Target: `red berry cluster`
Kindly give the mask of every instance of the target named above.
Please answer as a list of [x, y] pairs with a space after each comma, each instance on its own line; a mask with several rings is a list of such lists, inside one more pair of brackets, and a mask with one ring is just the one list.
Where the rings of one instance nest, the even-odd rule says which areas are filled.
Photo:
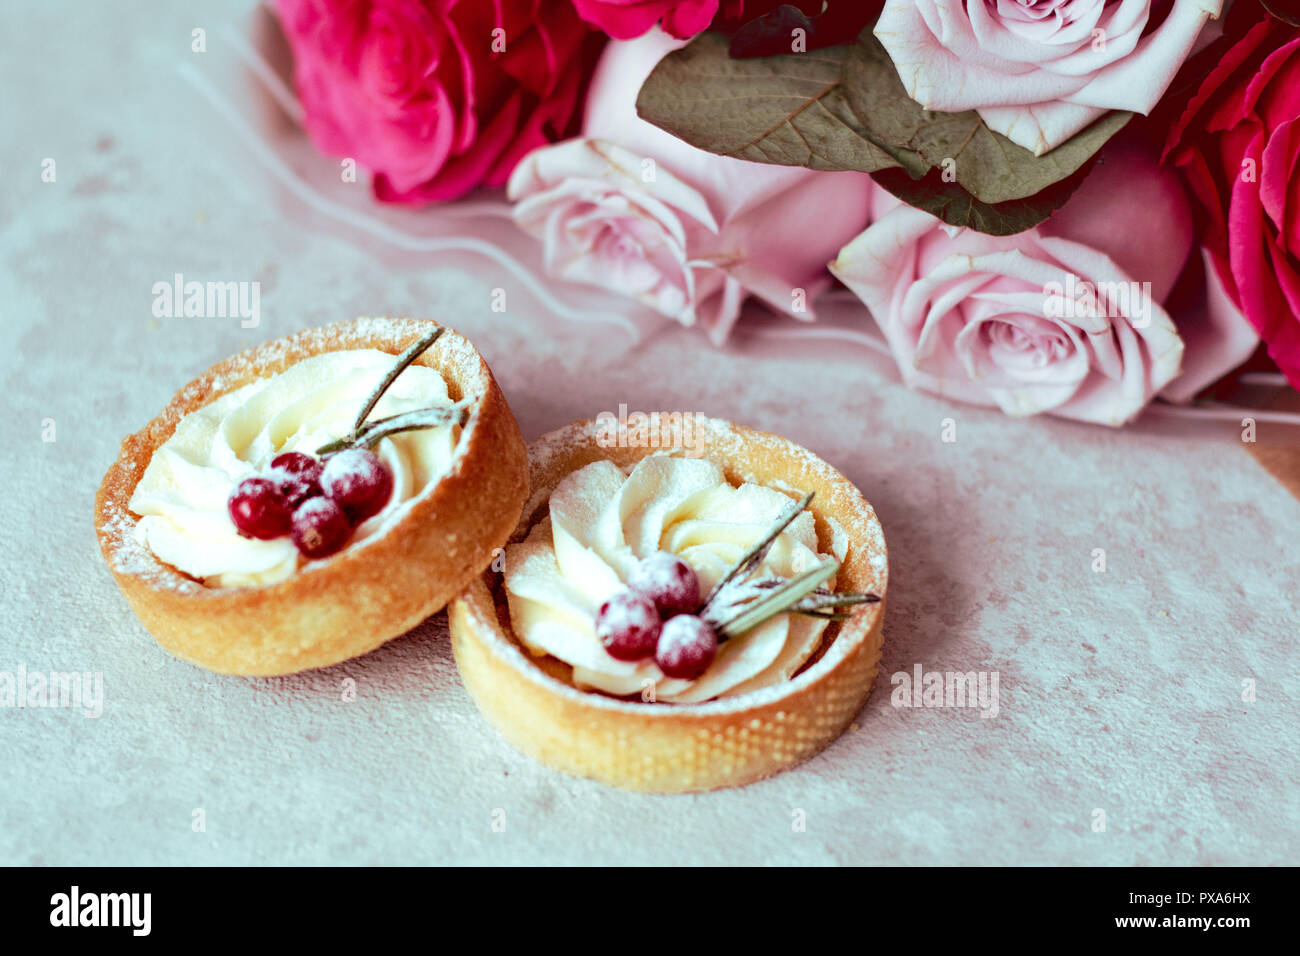
[[242, 480], [228, 498], [228, 513], [242, 536], [266, 540], [290, 535], [300, 553], [310, 559], [322, 558], [342, 550], [357, 525], [383, 509], [393, 490], [393, 478], [377, 455], [367, 449], [347, 449], [330, 455], [323, 461], [302, 452], [287, 452], [274, 457], [266, 474]]
[[619, 660], [634, 661], [653, 656], [665, 676], [691, 680], [704, 673], [717, 655], [718, 640], [714, 629], [696, 614], [701, 603], [698, 578], [691, 566], [669, 552], [656, 552], [641, 561], [630, 577], [625, 588], [617, 592], [601, 605], [596, 616], [596, 633], [606, 651]]

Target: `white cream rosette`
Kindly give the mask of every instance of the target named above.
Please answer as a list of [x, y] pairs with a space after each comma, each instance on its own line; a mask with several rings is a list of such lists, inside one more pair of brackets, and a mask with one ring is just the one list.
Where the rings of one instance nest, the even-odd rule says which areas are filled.
[[[265, 585], [286, 579], [299, 568], [299, 551], [288, 536], [266, 541], [240, 536], [227, 511], [227, 499], [239, 481], [265, 471], [276, 454], [292, 451], [314, 454], [318, 447], [348, 434], [365, 401], [393, 367], [394, 356], [378, 350], [352, 350], [322, 353], [294, 365], [283, 372], [242, 387], [183, 417], [172, 436], [156, 450], [128, 505], [140, 518], [137, 533], [144, 544], [161, 560], [213, 586], [226, 587]], [[445, 426], [397, 434], [381, 440], [373, 448], [393, 476], [394, 490], [386, 507], [356, 528], [353, 543], [385, 529], [412, 497], [451, 468], [460, 427]], [[369, 420], [451, 402], [444, 379], [436, 369], [412, 365], [403, 371], [372, 410]]]
[[[730, 485], [716, 462], [654, 454], [640, 461], [628, 474], [609, 461], [597, 461], [564, 478], [550, 498], [548, 517], [536, 525], [525, 540], [509, 547], [505, 559], [505, 584], [513, 630], [532, 653], [552, 656], [572, 666], [575, 686], [620, 696], [643, 694], [652, 686], [655, 700], [685, 704], [740, 694], [790, 679], [817, 649], [827, 622], [798, 614], [782, 614], [720, 645], [715, 662], [695, 681], [666, 678], [652, 659], [628, 663], [608, 655], [595, 634], [594, 618], [601, 603], [621, 587], [641, 558], [660, 550], [678, 555], [698, 573], [703, 598], [748, 548], [758, 542], [793, 503], [790, 495], [756, 484]], [[759, 574], [789, 578], [821, 562], [813, 516], [805, 510], [778, 536]]]

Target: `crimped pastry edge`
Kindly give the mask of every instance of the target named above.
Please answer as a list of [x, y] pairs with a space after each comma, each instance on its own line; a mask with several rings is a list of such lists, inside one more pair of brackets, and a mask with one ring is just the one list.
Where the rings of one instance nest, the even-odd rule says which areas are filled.
[[335, 664], [365, 653], [402, 634], [439, 610], [486, 566], [514, 528], [528, 493], [527, 452], [517, 422], [483, 358], [465, 337], [449, 328], [417, 362], [441, 371], [453, 397], [480, 396], [464, 428], [451, 470], [405, 505], [407, 511], [390, 528], [276, 584], [244, 588], [209, 588], [159, 561], [133, 538], [137, 519], [128, 509], [129, 500], [155, 450], [170, 437], [182, 417], [225, 394], [318, 353], [371, 347], [396, 355], [432, 327], [432, 319], [360, 318], [304, 331], [262, 344], [218, 363], [181, 389], [151, 423], [123, 440], [119, 457], [107, 471], [96, 496], [95, 523], [103, 555], [129, 605], [160, 645], [175, 656], [214, 671], [249, 676], [276, 676]]
[[[695, 418], [703, 424], [703, 447], [697, 439], [691, 452], [718, 461], [731, 481], [752, 480], [779, 488], [817, 491], [812, 506], [823, 547], [829, 542], [830, 518], [846, 532], [850, 547], [836, 586], [843, 590], [869, 590], [881, 596], [880, 604], [858, 606], [850, 619], [828, 631], [829, 646], [793, 680], [739, 696], [690, 705], [646, 704], [583, 691], [543, 670], [509, 630], [492, 571], [479, 575], [448, 607], [453, 650], [466, 686], [481, 711], [513, 746], [552, 768], [627, 789], [660, 792], [700, 791], [750, 783], [810, 758], [838, 737], [866, 701], [874, 681], [881, 652], [888, 567], [883, 535], [874, 511], [851, 482], [823, 460], [790, 440], [716, 419]], [[542, 514], [551, 491], [566, 474], [603, 457], [624, 467], [664, 447], [602, 447], [598, 422], [583, 420], [548, 434], [529, 445], [531, 497], [511, 540], [519, 540]], [[657, 413], [653, 421], [681, 421], [680, 413]]]

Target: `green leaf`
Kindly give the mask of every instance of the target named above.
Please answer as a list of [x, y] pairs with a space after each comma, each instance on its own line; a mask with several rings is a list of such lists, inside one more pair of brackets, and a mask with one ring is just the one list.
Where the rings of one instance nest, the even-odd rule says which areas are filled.
[[[882, 184], [901, 198], [945, 219], [1001, 235], [1031, 227], [1060, 206], [1062, 193], [1045, 191], [1075, 176], [1133, 114], [1110, 112], [1065, 143], [1040, 157], [987, 128], [976, 112], [949, 113], [927, 110], [909, 98], [886, 51], [867, 28], [853, 44], [806, 53], [737, 60], [729, 57], [725, 38], [705, 33], [686, 47], [668, 55], [656, 67], [640, 91], [637, 107], [641, 117], [699, 148], [722, 155], [766, 163], [883, 174]], [[918, 184], [911, 188], [899, 177], [899, 170]]]

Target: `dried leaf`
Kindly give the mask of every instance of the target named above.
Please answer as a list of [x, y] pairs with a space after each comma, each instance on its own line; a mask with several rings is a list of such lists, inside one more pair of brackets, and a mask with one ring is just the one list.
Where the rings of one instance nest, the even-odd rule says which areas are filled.
[[991, 235], [1004, 236], [1024, 231], [1044, 221], [1057, 209], [1061, 208], [1086, 177], [1093, 164], [1089, 163], [1070, 178], [1054, 184], [1031, 197], [994, 204], [982, 203], [958, 184], [944, 182], [940, 170], [932, 170], [921, 180], [912, 179], [904, 170], [896, 168], [872, 174], [874, 180], [893, 195], [909, 205], [924, 210], [951, 225], [968, 228]]
[[951, 113], [926, 110], [909, 98], [888, 55], [868, 28], [853, 43], [812, 52], [748, 59], [731, 59], [725, 37], [706, 33], [661, 61], [641, 89], [636, 108], [644, 119], [709, 152], [764, 163], [875, 173], [883, 186], [910, 204], [934, 213], [948, 222], [1000, 235], [1021, 231], [1042, 221], [1067, 199], [1098, 150], [1131, 119], [1131, 113], [1113, 111], [1042, 157], [990, 130], [974, 111]]
[[814, 52], [762, 58], [732, 59], [728, 54], [726, 37], [707, 33], [661, 60], [641, 89], [637, 103], [638, 115], [689, 143], [716, 154], [770, 164], [802, 166], [814, 169], [871, 171], [896, 165], [892, 157], [864, 137], [860, 122], [846, 102], [841, 79], [843, 63], [851, 47], [842, 46]]

